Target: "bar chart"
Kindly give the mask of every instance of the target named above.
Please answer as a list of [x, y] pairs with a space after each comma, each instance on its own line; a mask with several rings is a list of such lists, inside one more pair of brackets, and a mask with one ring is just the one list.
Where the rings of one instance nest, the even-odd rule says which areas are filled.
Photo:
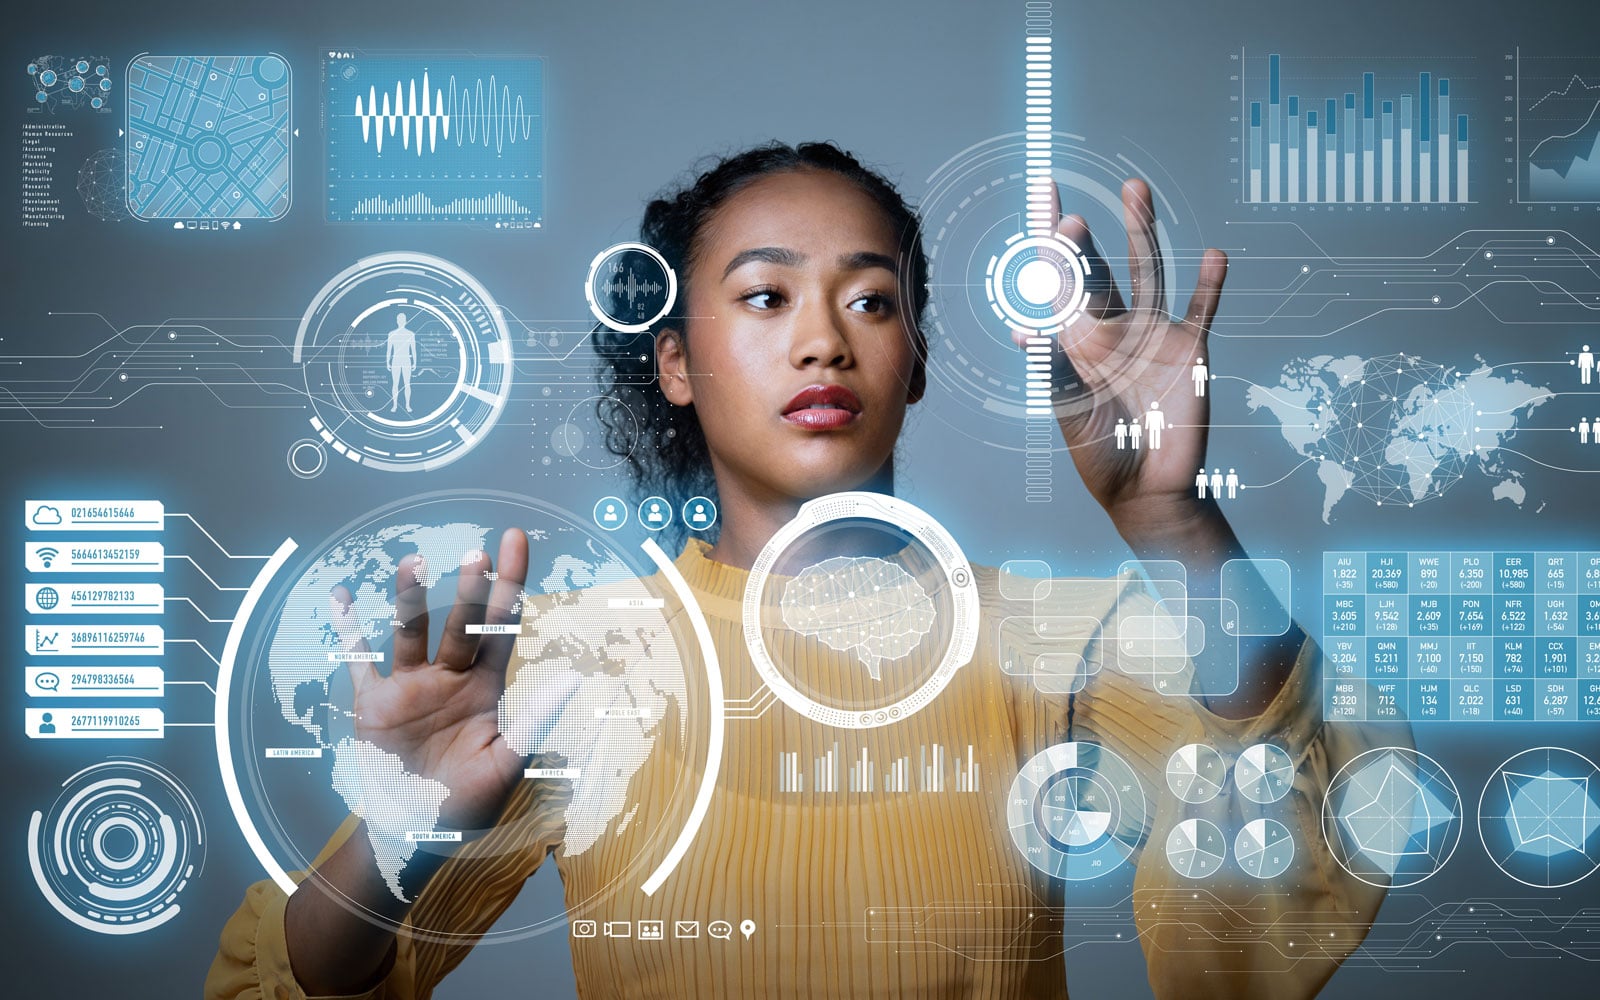
[[915, 759], [909, 754], [894, 757], [881, 772], [865, 746], [849, 761], [848, 774], [844, 774], [845, 760], [836, 741], [830, 749], [811, 758], [809, 772], [798, 751], [780, 751], [777, 755], [778, 792], [797, 795], [808, 790], [818, 794], [848, 791], [854, 793], [888, 792], [975, 793], [980, 790], [980, 765], [975, 758], [975, 748], [969, 744], [952, 761], [946, 747], [938, 743], [920, 745]]
[[[1241, 199], [1245, 204], [1464, 204], [1473, 203], [1469, 119], [1457, 92], [1458, 79], [1426, 69], [1405, 76], [1393, 69], [1351, 70], [1343, 93], [1291, 93], [1337, 87], [1340, 79], [1325, 70], [1328, 60], [1318, 60], [1316, 69], [1300, 69], [1281, 53], [1252, 57], [1242, 48], [1238, 54], [1242, 134]], [[1306, 73], [1295, 87], [1285, 67]], [[1397, 60], [1383, 59], [1385, 67]]]

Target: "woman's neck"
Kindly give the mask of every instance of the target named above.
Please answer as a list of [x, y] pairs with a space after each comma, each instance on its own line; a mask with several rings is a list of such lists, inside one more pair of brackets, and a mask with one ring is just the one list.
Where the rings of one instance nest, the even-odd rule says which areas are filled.
[[[745, 570], [751, 569], [765, 546], [779, 530], [796, 516], [803, 504], [816, 497], [795, 497], [765, 489], [734, 476], [718, 472], [717, 480], [720, 508], [718, 516], [721, 527], [717, 542], [706, 555], [708, 559]], [[818, 539], [816, 552], [797, 548], [790, 554], [809, 563], [834, 555], [875, 555], [886, 543], [880, 532], [865, 529], [861, 531], [830, 531], [825, 539]], [[850, 489], [894, 495], [893, 464], [890, 460], [868, 480]]]

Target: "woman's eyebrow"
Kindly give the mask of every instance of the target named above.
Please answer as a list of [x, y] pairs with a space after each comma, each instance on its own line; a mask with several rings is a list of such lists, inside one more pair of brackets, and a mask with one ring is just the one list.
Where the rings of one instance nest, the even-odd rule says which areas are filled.
[[758, 261], [787, 266], [797, 266], [804, 263], [806, 256], [795, 251], [784, 247], [767, 246], [743, 250], [735, 255], [725, 268], [723, 278], [729, 276], [733, 271], [747, 263]]
[[894, 274], [898, 274], [898, 261], [893, 257], [881, 253], [868, 251], [859, 251], [839, 256], [837, 262], [841, 270], [853, 271], [877, 268], [883, 268]]

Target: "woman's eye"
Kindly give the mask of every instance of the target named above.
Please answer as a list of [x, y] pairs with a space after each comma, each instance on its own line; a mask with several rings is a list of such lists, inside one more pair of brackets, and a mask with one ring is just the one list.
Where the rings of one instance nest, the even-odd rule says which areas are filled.
[[756, 289], [742, 295], [741, 300], [757, 310], [768, 310], [777, 308], [783, 304], [782, 294], [772, 289]]
[[892, 312], [893, 302], [889, 297], [874, 293], [858, 297], [849, 304], [850, 310], [868, 314], [886, 314]]

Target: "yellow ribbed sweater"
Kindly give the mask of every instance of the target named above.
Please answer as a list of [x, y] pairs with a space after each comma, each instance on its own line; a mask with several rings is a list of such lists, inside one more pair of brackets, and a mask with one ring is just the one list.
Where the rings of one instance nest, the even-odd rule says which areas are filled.
[[[1366, 931], [1383, 893], [1345, 876], [1322, 846], [1319, 819], [1323, 792], [1337, 768], [1375, 742], [1367, 728], [1322, 726], [1315, 650], [1309, 642], [1278, 700], [1255, 720], [1223, 721], [1189, 698], [1158, 695], [1149, 671], [1105, 641], [1123, 617], [1151, 613], [1148, 597], [1124, 580], [1058, 580], [1036, 601], [1003, 597], [995, 571], [978, 568], [982, 626], [976, 654], [935, 701], [900, 724], [855, 732], [828, 728], [776, 703], [757, 719], [729, 719], [721, 770], [708, 813], [685, 858], [653, 898], [638, 890], [686, 812], [705, 752], [704, 734], [692, 725], [685, 749], [662, 740], [628, 786], [633, 818], [575, 857], [562, 849], [562, 790], [531, 780], [518, 787], [496, 829], [449, 860], [417, 898], [384, 979], [357, 997], [367, 1000], [423, 1000], [492, 925], [548, 855], [560, 869], [571, 919], [665, 921], [666, 940], [572, 939], [572, 959], [582, 997], [1066, 997], [1060, 908], [1073, 887], [1040, 875], [1014, 847], [1005, 822], [1006, 793], [1021, 764], [1043, 747], [1068, 739], [1101, 743], [1133, 765], [1149, 807], [1147, 846], [1136, 858], [1135, 913], [1156, 994], [1183, 997], [1203, 975], [1232, 996], [1312, 996]], [[1296, 864], [1269, 888], [1221, 873], [1206, 883], [1203, 901], [1168, 865], [1161, 847], [1171, 826], [1195, 812], [1166, 791], [1166, 758], [1183, 743], [1208, 742], [1228, 754], [1268, 738], [1287, 749], [1299, 767], [1292, 793], [1270, 809], [1296, 836]], [[204, 995], [219, 1000], [302, 1000], [284, 944], [284, 893], [269, 880], [254, 884], [224, 930]], [[740, 604], [748, 574], [706, 558], [707, 546], [692, 540], [677, 562], [710, 624], [728, 699], [749, 698], [762, 688], [743, 641]], [[871, 697], [873, 683], [858, 663], [799, 636], [773, 654], [834, 705]], [[979, 793], [939, 792], [919, 791], [920, 749], [937, 743], [952, 761], [973, 747]], [[1086, 684], [1006, 672], [1001, 665], [1035, 662], [1033, 629], [1013, 627], [1043, 614], [1072, 634], [1051, 637], [1053, 669], [1084, 672]], [[815, 792], [809, 763], [838, 745], [842, 792]], [[864, 748], [877, 773], [878, 791], [851, 794], [847, 775]], [[780, 792], [778, 759], [795, 752], [806, 773], [803, 793]], [[883, 771], [899, 757], [911, 757], [912, 792], [883, 792]], [[755, 935], [713, 940], [705, 927], [713, 920], [755, 921]], [[1236, 818], [1261, 812], [1224, 794], [1207, 815]], [[360, 828], [353, 816], [341, 826], [314, 865]], [[694, 662], [685, 662], [691, 704], [704, 702]], [[700, 921], [699, 939], [675, 939], [678, 919]], [[917, 573], [930, 591], [942, 585], [936, 576]], [[1169, 656], [1160, 667], [1170, 686], [1175, 678]], [[904, 663], [907, 676], [928, 664]]]

